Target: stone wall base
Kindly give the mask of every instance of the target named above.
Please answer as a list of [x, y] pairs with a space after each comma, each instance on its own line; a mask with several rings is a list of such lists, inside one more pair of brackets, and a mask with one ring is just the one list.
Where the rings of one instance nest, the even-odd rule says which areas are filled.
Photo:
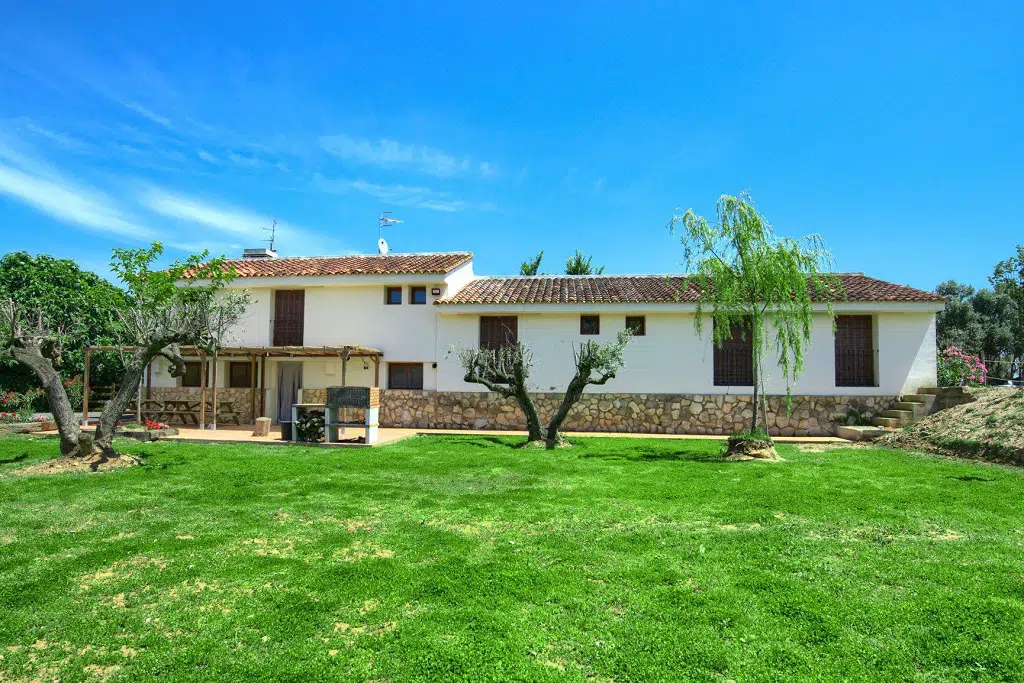
[[[670, 394], [629, 394], [594, 393], [585, 395], [569, 414], [563, 428], [568, 431], [698, 434], [725, 435], [748, 428], [752, 412], [752, 397], [748, 395]], [[515, 401], [489, 392], [456, 392], [381, 390], [380, 426], [385, 427], [464, 429], [525, 429], [525, 418]], [[896, 399], [882, 396], [804, 396], [792, 396], [792, 411], [787, 415], [784, 396], [768, 396], [768, 418], [770, 434], [784, 436], [811, 436], [834, 435], [836, 424], [847, 424], [849, 408], [854, 408], [869, 419], [888, 409]], [[554, 414], [563, 394], [534, 393], [534, 401], [543, 423]]]
[[[241, 424], [247, 424], [252, 420], [251, 413], [251, 401], [250, 388], [226, 388], [218, 387], [217, 391], [218, 403], [218, 412], [222, 414], [225, 407], [230, 407], [238, 415], [237, 422]], [[181, 400], [200, 401], [201, 389], [194, 387], [151, 387], [149, 398], [153, 400]], [[207, 411], [211, 410], [212, 404], [212, 390], [207, 387], [206, 394]], [[145, 399], [147, 390], [143, 388], [143, 398]], [[257, 390], [257, 410], [259, 398], [259, 390]]]

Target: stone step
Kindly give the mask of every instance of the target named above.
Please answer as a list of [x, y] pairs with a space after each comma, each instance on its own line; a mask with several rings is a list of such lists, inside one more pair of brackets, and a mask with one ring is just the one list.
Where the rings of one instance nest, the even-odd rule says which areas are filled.
[[888, 417], [876, 417], [873, 421], [876, 426], [883, 427], [897, 428], [898, 427], [904, 426], [900, 419]]
[[881, 413], [882, 417], [899, 419], [904, 426], [914, 421], [914, 415], [913, 411], [903, 410], [886, 410]]
[[875, 439], [884, 434], [884, 428], [877, 426], [858, 426], [838, 425], [836, 428], [836, 436], [852, 441], [870, 441]]
[[896, 411], [910, 411], [915, 419], [919, 418], [927, 414], [928, 408], [924, 402], [905, 401], [898, 401], [893, 404], [893, 409]]
[[922, 393], [920, 394], [905, 394], [901, 397], [904, 402], [927, 403], [935, 395], [933, 394]]
[[937, 387], [922, 387], [917, 390], [917, 394], [932, 395], [937, 395], [940, 393], [940, 389]]

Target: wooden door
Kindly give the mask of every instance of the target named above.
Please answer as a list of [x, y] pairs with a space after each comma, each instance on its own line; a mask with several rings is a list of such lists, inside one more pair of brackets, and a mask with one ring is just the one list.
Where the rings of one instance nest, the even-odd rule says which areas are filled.
[[277, 290], [275, 294], [275, 313], [273, 346], [303, 346], [304, 310], [304, 290]]

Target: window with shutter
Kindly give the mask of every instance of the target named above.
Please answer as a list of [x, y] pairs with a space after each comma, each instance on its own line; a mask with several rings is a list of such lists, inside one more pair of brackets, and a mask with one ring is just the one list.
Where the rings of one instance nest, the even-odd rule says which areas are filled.
[[304, 308], [304, 290], [276, 290], [275, 295], [275, 313], [273, 346], [303, 346]]
[[871, 315], [861, 315], [857, 316], [837, 316], [835, 335], [835, 378], [836, 386], [875, 386], [875, 353], [873, 341], [873, 321]]
[[201, 362], [186, 361], [184, 364], [185, 366], [185, 372], [181, 380], [181, 387], [199, 387], [201, 380]]
[[738, 324], [734, 323], [730, 329], [730, 338], [724, 341], [721, 347], [715, 345], [713, 355], [714, 386], [754, 386], [753, 347], [752, 335], [748, 324]]
[[596, 315], [582, 315], [580, 318], [580, 335], [596, 335], [600, 334], [600, 316]]
[[517, 316], [480, 316], [480, 348], [495, 350], [516, 344], [518, 340], [518, 333]]
[[423, 390], [423, 364], [419, 363], [389, 363], [388, 370], [388, 388], [394, 389]]
[[249, 388], [251, 384], [251, 366], [250, 362], [238, 361], [232, 361], [229, 366], [229, 388]]

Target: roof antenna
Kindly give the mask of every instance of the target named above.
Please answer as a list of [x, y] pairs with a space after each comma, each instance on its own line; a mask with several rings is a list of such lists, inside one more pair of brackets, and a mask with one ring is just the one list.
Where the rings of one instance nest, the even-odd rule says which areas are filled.
[[271, 233], [271, 236], [269, 240], [262, 240], [269, 243], [269, 250], [272, 252], [276, 252], [275, 248], [276, 230], [277, 221], [272, 219], [272, 226], [269, 228], [262, 228], [263, 230]]
[[385, 255], [389, 252], [389, 247], [382, 234], [383, 228], [391, 225], [402, 224], [401, 220], [392, 218], [390, 217], [391, 211], [384, 211], [379, 215], [378, 220], [379, 235], [378, 238], [378, 251], [380, 255]]

